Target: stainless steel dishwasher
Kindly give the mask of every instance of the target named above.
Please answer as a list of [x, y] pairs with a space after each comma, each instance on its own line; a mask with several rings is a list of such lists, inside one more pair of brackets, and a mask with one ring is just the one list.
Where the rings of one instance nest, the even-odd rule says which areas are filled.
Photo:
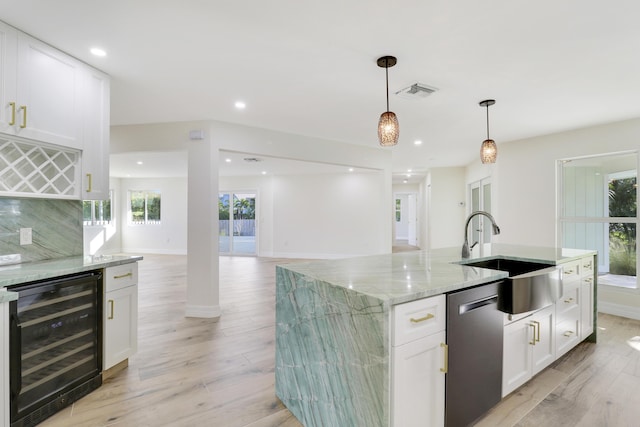
[[445, 383], [445, 425], [449, 427], [468, 426], [480, 417], [501, 400], [503, 343], [503, 313], [497, 309], [499, 289], [503, 282], [499, 281], [453, 293], [447, 295], [447, 342], [449, 349], [449, 363]]

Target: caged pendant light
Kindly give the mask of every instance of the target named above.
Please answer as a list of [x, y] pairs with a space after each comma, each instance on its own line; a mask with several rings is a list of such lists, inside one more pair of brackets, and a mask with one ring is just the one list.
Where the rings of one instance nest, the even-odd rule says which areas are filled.
[[377, 60], [378, 67], [384, 67], [386, 74], [386, 90], [387, 110], [380, 117], [378, 125], [378, 135], [380, 146], [393, 146], [398, 143], [399, 133], [399, 125], [396, 114], [390, 111], [389, 110], [389, 96], [388, 73], [388, 68], [396, 65], [397, 59], [392, 56], [383, 56]]
[[489, 113], [488, 111], [490, 106], [495, 104], [495, 100], [490, 99], [479, 102], [480, 107], [486, 107], [487, 133], [487, 139], [483, 141], [480, 151], [480, 157], [483, 164], [491, 163], [495, 163], [497, 158], [497, 146], [494, 140], [490, 139], [489, 134]]

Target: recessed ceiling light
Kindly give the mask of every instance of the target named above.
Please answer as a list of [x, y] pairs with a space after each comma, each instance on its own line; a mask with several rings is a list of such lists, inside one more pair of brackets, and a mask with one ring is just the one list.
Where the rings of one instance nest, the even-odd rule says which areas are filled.
[[261, 171], [262, 175], [266, 175], [267, 173], [267, 171], [262, 171], [262, 173]]
[[97, 47], [94, 47], [90, 49], [90, 52], [95, 56], [101, 57], [105, 57], [107, 55], [106, 51], [101, 48]]
[[240, 109], [241, 110], [246, 108], [246, 106], [245, 102], [241, 101], [236, 101], [234, 105], [235, 105], [236, 109]]
[[408, 183], [408, 181], [409, 180], [405, 179], [404, 178], [403, 183], [407, 184], [405, 183]]
[[407, 172], [410, 173], [412, 172], [412, 169], [407, 169]]
[[225, 161], [225, 162], [230, 163], [232, 160], [230, 158], [226, 158]]
[[422, 144], [422, 141], [420, 140], [416, 140], [413, 142], [415, 143], [413, 144], [418, 146]]
[[352, 167], [348, 169], [349, 172], [353, 172], [354, 171], [354, 167], [353, 169]]
[[141, 161], [137, 161], [136, 163], [137, 165], [141, 165], [144, 163]]

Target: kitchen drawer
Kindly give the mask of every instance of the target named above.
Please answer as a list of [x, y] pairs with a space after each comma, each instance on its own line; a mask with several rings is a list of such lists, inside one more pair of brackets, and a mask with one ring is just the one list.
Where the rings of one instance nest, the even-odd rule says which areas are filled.
[[581, 311], [580, 306], [580, 282], [572, 282], [563, 286], [563, 296], [556, 301], [556, 323], [559, 324], [565, 321], [570, 320], [580, 319], [580, 315]]
[[580, 340], [580, 320], [579, 317], [576, 319], [568, 319], [556, 325], [556, 358], [558, 358], [578, 344]]
[[594, 272], [594, 257], [592, 256], [593, 257], [583, 258], [580, 263], [580, 271], [581, 277], [585, 277], [592, 276]]
[[394, 306], [393, 311], [393, 325], [392, 346], [398, 346], [446, 329], [446, 299], [445, 295], [439, 295], [437, 296], [418, 300]]
[[124, 288], [130, 286], [136, 285], [138, 281], [138, 267], [137, 262], [133, 262], [112, 267], [105, 268], [105, 292], [108, 292]]
[[561, 265], [563, 271], [562, 276], [563, 280], [563, 284], [569, 283], [578, 280], [580, 277], [580, 265], [583, 260], [579, 260], [570, 262]]

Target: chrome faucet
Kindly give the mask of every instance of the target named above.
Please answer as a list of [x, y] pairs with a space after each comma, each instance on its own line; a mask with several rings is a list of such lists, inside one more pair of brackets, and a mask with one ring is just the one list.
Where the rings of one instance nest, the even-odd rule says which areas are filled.
[[[462, 253], [461, 255], [463, 259], [470, 257], [470, 251], [468, 239], [468, 228], [469, 224], [473, 217], [480, 215], [484, 215], [491, 221], [492, 225], [492, 234], [496, 235], [500, 234], [500, 229], [496, 223], [492, 215], [485, 211], [473, 211], [469, 216], [466, 221], [464, 229], [464, 242], [462, 248]], [[476, 242], [472, 245], [471, 249], [475, 246], [478, 242]]]

